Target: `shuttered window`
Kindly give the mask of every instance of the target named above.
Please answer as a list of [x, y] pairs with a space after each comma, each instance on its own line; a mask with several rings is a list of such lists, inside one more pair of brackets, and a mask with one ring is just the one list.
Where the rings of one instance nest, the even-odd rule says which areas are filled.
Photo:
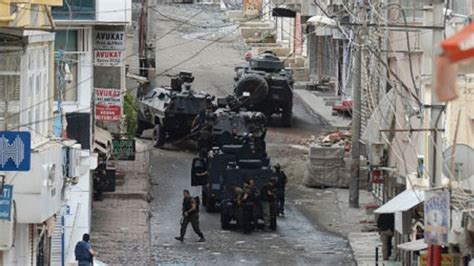
[[0, 50], [0, 72], [0, 130], [9, 130], [18, 127], [19, 123], [20, 91], [20, 65], [22, 53], [20, 50]]

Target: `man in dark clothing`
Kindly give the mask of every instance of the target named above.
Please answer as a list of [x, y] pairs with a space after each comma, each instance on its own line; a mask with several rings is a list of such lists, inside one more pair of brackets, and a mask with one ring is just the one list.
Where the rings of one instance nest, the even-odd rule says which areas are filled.
[[89, 242], [90, 238], [89, 234], [84, 234], [82, 240], [77, 243], [75, 249], [75, 256], [79, 266], [89, 266], [93, 264], [93, 258], [96, 254], [92, 248]]
[[184, 190], [183, 193], [184, 197], [182, 207], [182, 213], [183, 217], [181, 223], [180, 236], [174, 238], [182, 242], [183, 242], [187, 227], [190, 222], [194, 231], [200, 238], [198, 242], [205, 242], [204, 234], [200, 231], [199, 224], [199, 211], [198, 204], [194, 198], [190, 196], [190, 192], [188, 190]]
[[381, 240], [382, 244], [382, 248], [383, 260], [389, 260], [392, 250], [392, 238], [394, 234], [394, 214], [392, 213], [383, 213], [381, 214], [380, 214], [377, 220], [377, 227], [378, 227]]
[[255, 199], [251, 189], [251, 186], [248, 181], [244, 186], [244, 190], [242, 196], [240, 200], [240, 203], [242, 207], [242, 223], [241, 223], [244, 233], [247, 234], [251, 232], [253, 228], [254, 219], [254, 215]]
[[264, 223], [264, 230], [268, 232], [271, 228], [272, 207], [275, 203], [275, 195], [274, 191], [273, 184], [276, 180], [272, 180], [272, 181], [266, 184], [262, 187], [260, 197], [261, 201], [262, 211]]
[[276, 179], [276, 187], [277, 201], [278, 213], [280, 216], [284, 216], [285, 193], [285, 190], [287, 181], [287, 177], [285, 173], [281, 169], [280, 165], [278, 163], [274, 165], [274, 176]]

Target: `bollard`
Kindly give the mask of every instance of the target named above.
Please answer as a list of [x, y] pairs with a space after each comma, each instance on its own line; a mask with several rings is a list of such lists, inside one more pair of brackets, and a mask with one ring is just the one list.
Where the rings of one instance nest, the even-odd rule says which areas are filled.
[[379, 248], [377, 245], [375, 248], [375, 265], [378, 266], [378, 254]]

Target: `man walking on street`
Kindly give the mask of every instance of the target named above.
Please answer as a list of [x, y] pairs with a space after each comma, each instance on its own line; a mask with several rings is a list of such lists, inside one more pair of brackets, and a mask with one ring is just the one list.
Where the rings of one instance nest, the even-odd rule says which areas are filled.
[[200, 238], [197, 242], [205, 242], [204, 234], [200, 231], [199, 224], [199, 208], [198, 203], [195, 198], [191, 197], [189, 190], [184, 190], [183, 195], [184, 197], [182, 207], [182, 215], [183, 215], [181, 223], [180, 236], [174, 238], [182, 242], [183, 242], [187, 227], [190, 222], [194, 231]]
[[93, 265], [93, 258], [96, 254], [94, 250], [92, 248], [89, 242], [90, 238], [89, 234], [84, 234], [82, 240], [77, 243], [75, 249], [75, 256], [79, 266], [88, 266]]
[[274, 176], [277, 180], [276, 181], [277, 203], [278, 211], [278, 215], [283, 216], [284, 216], [285, 193], [285, 190], [287, 181], [287, 177], [285, 173], [281, 169], [280, 165], [278, 163], [274, 165]]
[[394, 234], [394, 214], [392, 213], [384, 213], [380, 214], [377, 220], [377, 226], [379, 230], [379, 234], [381, 239], [382, 245], [383, 260], [389, 260], [390, 257], [392, 252], [392, 238]]

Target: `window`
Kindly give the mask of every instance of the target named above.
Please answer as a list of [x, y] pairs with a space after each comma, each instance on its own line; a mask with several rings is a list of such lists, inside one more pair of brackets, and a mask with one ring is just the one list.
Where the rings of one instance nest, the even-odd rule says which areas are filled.
[[22, 51], [9, 50], [2, 50], [0, 53], [0, 75], [0, 130], [9, 130], [16, 129], [19, 125], [20, 121], [19, 119], [20, 97], [20, 71]]
[[[422, 21], [423, 17], [423, 8], [428, 5], [430, 5], [432, 1], [430, 0], [419, 0], [415, 1], [411, 0], [400, 0], [399, 2], [405, 12], [407, 22], [411, 22]], [[403, 20], [403, 14], [400, 14], [400, 20]], [[392, 0], [392, 2], [398, 2], [393, 0]]]
[[95, 0], [64, 0], [62, 7], [52, 7], [53, 18], [59, 20], [70, 20], [68, 19], [77, 20], [95, 20]]
[[469, 8], [470, 4], [468, 3], [472, 0], [451, 0], [450, 2], [450, 6], [449, 8], [453, 10], [454, 13], [464, 15], [470, 15], [471, 13], [469, 10]]
[[49, 58], [44, 55], [49, 53], [49, 45], [35, 45], [28, 48], [26, 57], [27, 69], [25, 87], [27, 88], [22, 88], [23, 92], [26, 92], [21, 100], [22, 104], [21, 108], [22, 108], [21, 114], [24, 118], [22, 120], [22, 125], [26, 125], [25, 129], [31, 131], [33, 142], [38, 141], [46, 137], [48, 133], [47, 130], [49, 122], [48, 116], [49, 104], [48, 106], [49, 92], [49, 83], [48, 79], [49, 65]]
[[[59, 101], [61, 96], [62, 101], [77, 101], [78, 65], [79, 60], [78, 41], [79, 33], [83, 31], [75, 30], [60, 30], [56, 32], [55, 45], [55, 77], [56, 81], [55, 96], [55, 101]], [[59, 89], [62, 89], [62, 96], [60, 93]]]

